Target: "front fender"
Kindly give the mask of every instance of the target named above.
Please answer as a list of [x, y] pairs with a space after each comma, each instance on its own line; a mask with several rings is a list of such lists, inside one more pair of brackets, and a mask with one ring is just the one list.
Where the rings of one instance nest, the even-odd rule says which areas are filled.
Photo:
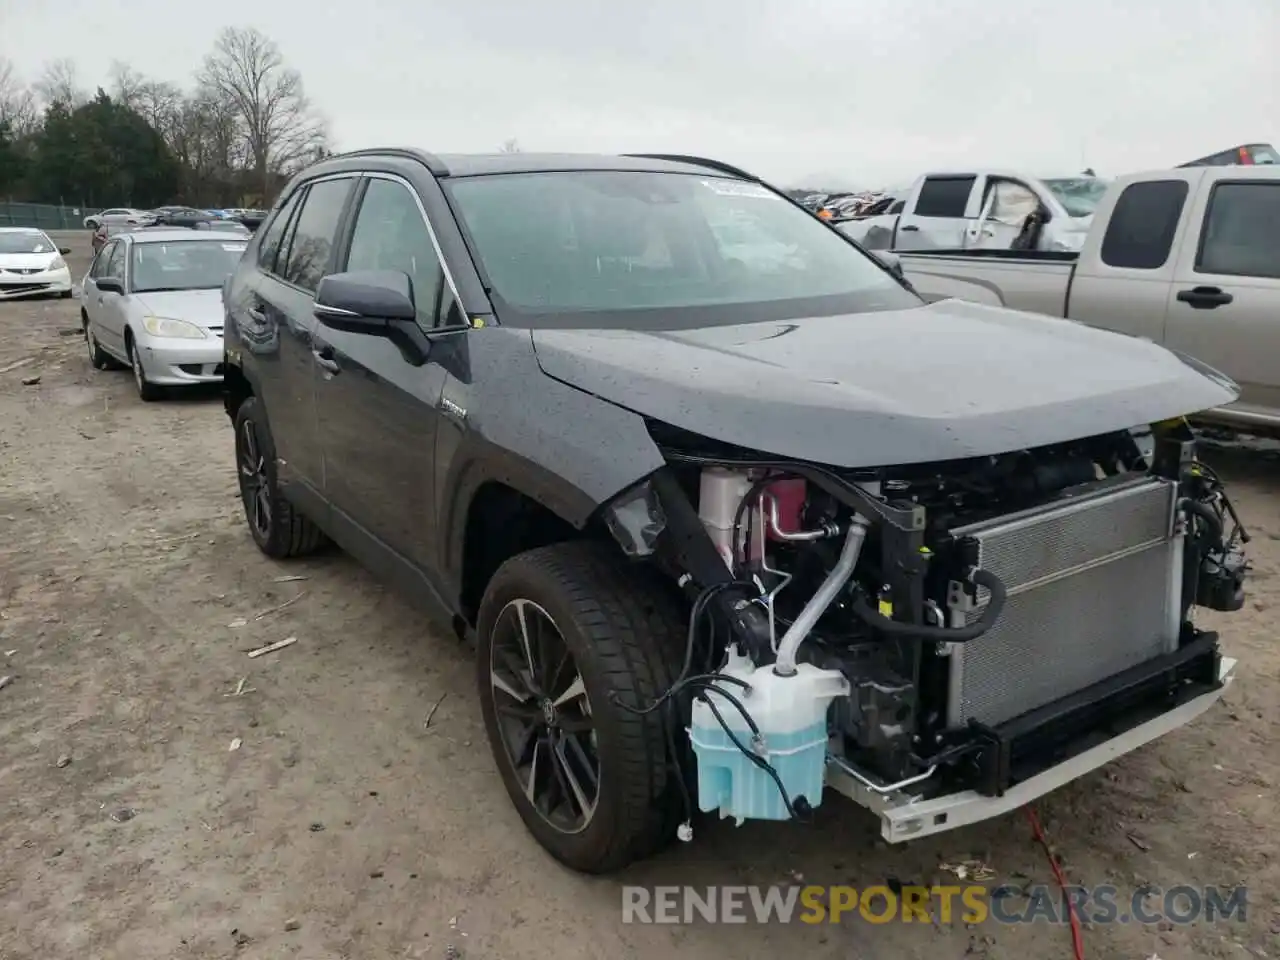
[[534, 500], [576, 528], [583, 528], [603, 504], [666, 464], [639, 415], [547, 376], [538, 368], [528, 330], [493, 328], [467, 333], [467, 375], [446, 387], [452, 403], [466, 410], [466, 421], [445, 420], [436, 438], [438, 528], [444, 533], [442, 566], [446, 579], [459, 582], [469, 507], [478, 490], [486, 483], [499, 482]]

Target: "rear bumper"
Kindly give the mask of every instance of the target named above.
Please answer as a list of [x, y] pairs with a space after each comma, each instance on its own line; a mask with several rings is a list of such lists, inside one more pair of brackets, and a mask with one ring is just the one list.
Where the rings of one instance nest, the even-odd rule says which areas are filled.
[[926, 800], [906, 791], [877, 792], [835, 765], [828, 767], [827, 785], [879, 814], [882, 838], [891, 843], [944, 832], [1010, 812], [1195, 719], [1220, 699], [1233, 678], [1236, 661], [1219, 656], [1214, 635], [1208, 634], [1179, 651], [1107, 680], [1090, 689], [994, 728], [975, 731], [986, 742], [974, 758], [976, 786]]
[[149, 381], [160, 386], [178, 386], [221, 382], [223, 378], [223, 346], [221, 338], [215, 339], [211, 338], [203, 341], [162, 341], [155, 338], [141, 344], [143, 364]]

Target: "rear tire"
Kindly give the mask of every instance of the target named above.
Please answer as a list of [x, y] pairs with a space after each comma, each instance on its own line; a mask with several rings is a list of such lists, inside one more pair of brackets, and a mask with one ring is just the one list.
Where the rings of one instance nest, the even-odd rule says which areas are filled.
[[326, 538], [319, 528], [300, 512], [280, 491], [274, 449], [260, 403], [256, 397], [249, 397], [240, 404], [234, 419], [236, 459], [242, 502], [250, 532], [259, 549], [268, 556], [279, 560], [302, 556], [315, 552], [326, 543]]
[[[679, 608], [643, 568], [627, 566], [606, 544], [572, 541], [530, 551], [506, 561], [489, 582], [478, 616], [477, 679], [487, 734], [507, 792], [530, 833], [556, 859], [575, 870], [596, 874], [612, 872], [658, 851], [673, 839], [684, 808], [676, 768], [688, 759], [687, 739], [666, 708], [643, 715], [623, 709], [613, 698], [633, 708], [648, 706], [672, 685], [682, 659], [685, 630]], [[520, 660], [520, 623], [534, 639], [524, 649], [529, 667]], [[679, 755], [671, 757], [672, 739]]]

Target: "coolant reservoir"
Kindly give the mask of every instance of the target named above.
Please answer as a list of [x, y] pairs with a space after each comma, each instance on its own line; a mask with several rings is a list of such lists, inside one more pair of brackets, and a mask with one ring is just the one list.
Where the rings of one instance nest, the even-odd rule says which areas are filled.
[[[719, 675], [736, 677], [752, 685], [750, 692], [731, 682], [720, 685], [742, 703], [760, 731], [759, 739], [755, 741], [749, 725], [733, 703], [711, 691], [705, 691], [738, 741], [774, 767], [793, 805], [800, 796], [814, 809], [821, 803], [825, 777], [828, 708], [835, 697], [849, 694], [849, 683], [839, 671], [820, 669], [808, 663], [799, 664], [794, 676], [777, 676], [770, 665], [757, 669], [748, 658], [732, 655]], [[721, 817], [734, 817], [739, 825], [746, 819], [787, 820], [791, 816], [774, 779], [736, 746], [705, 701], [694, 699], [689, 735], [698, 763], [698, 807], [703, 811], [719, 810]]]

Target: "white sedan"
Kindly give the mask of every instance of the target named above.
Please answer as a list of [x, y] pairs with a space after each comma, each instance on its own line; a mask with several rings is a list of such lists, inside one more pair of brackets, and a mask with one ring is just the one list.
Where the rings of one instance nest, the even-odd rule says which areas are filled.
[[152, 213], [131, 208], [112, 208], [84, 217], [83, 224], [87, 229], [94, 230], [104, 224], [109, 226], [116, 225], [139, 226], [154, 223], [156, 218]]
[[161, 399], [166, 388], [222, 381], [224, 317], [221, 290], [226, 277], [235, 269], [248, 242], [237, 234], [179, 228], [156, 228], [120, 234], [109, 241], [98, 254], [83, 281], [81, 319], [92, 366], [101, 370], [120, 365], [130, 367], [142, 401]]
[[54, 295], [64, 298], [72, 297], [71, 275], [63, 256], [70, 252], [70, 248], [59, 248], [42, 230], [27, 228], [0, 228], [0, 300], [29, 296]]

